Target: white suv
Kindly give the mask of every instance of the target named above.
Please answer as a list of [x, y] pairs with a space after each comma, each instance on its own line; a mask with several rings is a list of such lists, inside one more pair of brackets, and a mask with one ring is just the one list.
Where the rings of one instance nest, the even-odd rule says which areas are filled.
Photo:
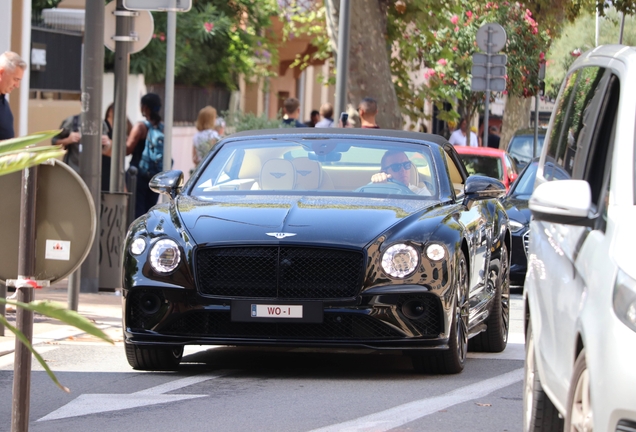
[[[529, 203], [533, 216], [528, 256], [528, 270], [525, 283], [526, 331], [526, 369], [524, 387], [524, 431], [562, 431], [585, 431], [636, 431], [636, 176], [636, 47], [604, 46], [585, 53], [572, 65], [562, 85], [543, 148], [534, 191]], [[551, 169], [560, 169], [569, 175], [567, 180], [551, 181]]]

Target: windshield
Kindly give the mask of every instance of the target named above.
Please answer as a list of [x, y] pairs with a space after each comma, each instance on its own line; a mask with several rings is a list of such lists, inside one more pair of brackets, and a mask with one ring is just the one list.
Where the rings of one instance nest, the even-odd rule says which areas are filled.
[[[508, 153], [519, 162], [526, 165], [533, 157], [533, 149], [534, 135], [520, 135], [518, 136], [514, 136], [511, 141], [508, 148]], [[537, 156], [540, 155], [543, 145], [545, 137], [544, 135], [538, 135]]]
[[223, 143], [204, 168], [195, 173], [194, 184], [190, 189], [190, 195], [198, 197], [212, 197], [219, 194], [235, 193], [246, 194], [329, 194], [343, 195], [370, 194], [396, 194], [417, 198], [436, 198], [439, 190], [438, 179], [430, 149], [427, 145], [392, 142], [388, 140], [370, 139], [363, 140], [338, 138], [310, 139], [282, 137], [278, 139], [250, 139]]
[[499, 180], [503, 178], [502, 158], [498, 157], [464, 154], [460, 154], [459, 156], [468, 171], [469, 175], [483, 175], [494, 178]]

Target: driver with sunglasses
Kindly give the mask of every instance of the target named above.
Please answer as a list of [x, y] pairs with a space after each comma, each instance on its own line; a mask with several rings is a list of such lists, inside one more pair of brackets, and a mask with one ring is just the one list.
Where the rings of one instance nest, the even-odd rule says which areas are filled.
[[378, 183], [387, 182], [390, 178], [406, 186], [417, 195], [433, 195], [423, 183], [422, 187], [410, 184], [411, 173], [411, 169], [414, 169], [413, 165], [404, 152], [395, 150], [389, 150], [383, 155], [381, 162], [381, 172], [373, 175], [371, 179], [372, 183]]

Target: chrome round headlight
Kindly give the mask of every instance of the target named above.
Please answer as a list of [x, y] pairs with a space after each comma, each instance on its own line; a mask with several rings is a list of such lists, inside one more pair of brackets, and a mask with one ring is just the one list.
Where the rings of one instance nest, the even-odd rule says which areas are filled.
[[145, 251], [146, 247], [146, 243], [145, 239], [141, 237], [136, 237], [132, 242], [130, 246], [130, 252], [134, 255], [139, 255], [143, 253]]
[[180, 261], [180, 251], [176, 242], [170, 239], [163, 239], [156, 242], [152, 247], [150, 253], [150, 262], [152, 269], [160, 273], [169, 273], [176, 269]]
[[426, 250], [426, 254], [429, 259], [433, 261], [438, 261], [442, 260], [445, 256], [445, 250], [443, 246], [439, 244], [432, 244], [428, 246]]
[[510, 228], [512, 232], [517, 232], [524, 228], [524, 224], [521, 223], [515, 220], [510, 219], [509, 222]]
[[382, 267], [387, 274], [393, 277], [402, 278], [414, 272], [419, 264], [419, 253], [411, 246], [403, 244], [396, 244], [387, 249], [384, 253], [382, 259]]

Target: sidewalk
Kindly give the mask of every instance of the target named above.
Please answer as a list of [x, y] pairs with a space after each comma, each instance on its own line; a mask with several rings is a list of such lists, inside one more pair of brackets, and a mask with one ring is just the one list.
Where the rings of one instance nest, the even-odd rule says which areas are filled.
[[[98, 327], [103, 329], [114, 341], [122, 341], [121, 321], [122, 311], [122, 298], [119, 292], [100, 292], [95, 294], [89, 293], [79, 293], [78, 313], [95, 323]], [[76, 328], [51, 318], [34, 313], [33, 338], [33, 346], [63, 340], [88, 340], [101, 341], [94, 337], [86, 334]], [[67, 281], [63, 280], [50, 287], [34, 290], [34, 296], [36, 300], [49, 300], [61, 303], [66, 307], [68, 303]], [[15, 349], [15, 338], [11, 330], [5, 329], [4, 336], [0, 336], [0, 357], [13, 353]], [[7, 311], [6, 317], [10, 324], [15, 326], [16, 313]]]

